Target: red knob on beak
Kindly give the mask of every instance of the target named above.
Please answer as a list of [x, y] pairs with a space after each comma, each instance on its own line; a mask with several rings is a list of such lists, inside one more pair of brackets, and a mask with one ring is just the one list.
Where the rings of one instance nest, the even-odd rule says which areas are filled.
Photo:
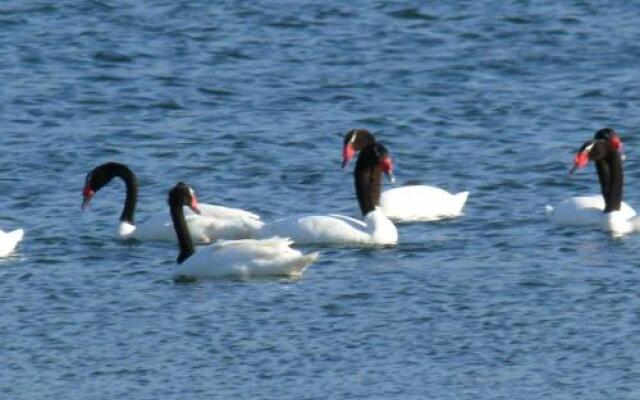
[[81, 206], [82, 210], [86, 209], [95, 193], [94, 189], [93, 191], [88, 185], [86, 186], [85, 186], [82, 193], [83, 195], [83, 201]]
[[196, 196], [193, 192], [191, 195], [192, 198], [191, 203], [189, 206], [193, 211], [194, 212], [199, 215], [201, 214], [201, 212], [198, 206], [198, 201]]
[[343, 157], [342, 168], [344, 168], [350, 160], [354, 157], [355, 153], [355, 150], [352, 143], [346, 143], [343, 149]]
[[586, 151], [582, 151], [584, 152], [580, 152], [575, 156], [574, 161], [574, 165], [569, 172], [569, 174], [571, 174], [577, 169], [583, 168], [588, 164], [589, 160], [589, 153]]

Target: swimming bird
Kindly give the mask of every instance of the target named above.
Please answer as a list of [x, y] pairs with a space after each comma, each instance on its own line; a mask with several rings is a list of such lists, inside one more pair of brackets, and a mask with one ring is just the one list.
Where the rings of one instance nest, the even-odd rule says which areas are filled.
[[[138, 184], [136, 176], [126, 165], [115, 162], [107, 162], [96, 167], [87, 174], [83, 191], [83, 198], [82, 209], [86, 208], [94, 196], [96, 192], [109, 183], [113, 178], [118, 177], [124, 181], [126, 189], [126, 195], [118, 229], [118, 236], [126, 239], [131, 238], [142, 240], [175, 241], [176, 237], [169, 215], [164, 212], [153, 215], [141, 224], [135, 225], [134, 216], [138, 195]], [[187, 212], [186, 218], [193, 240], [200, 243], [209, 243], [219, 239], [239, 239], [252, 237], [263, 224], [258, 215], [239, 209], [207, 204], [201, 204], [201, 215], [197, 215], [191, 212]]]
[[[470, 193], [465, 191], [454, 194], [438, 187], [427, 185], [408, 185], [387, 190], [382, 193], [378, 203], [385, 215], [395, 222], [410, 222], [431, 221], [460, 216]], [[344, 168], [357, 152], [369, 145], [376, 142], [375, 136], [365, 129], [352, 129], [345, 135], [343, 143], [343, 156], [342, 167]]]
[[184, 211], [186, 205], [196, 213], [200, 212], [196, 196], [192, 188], [185, 184], [180, 182], [169, 191], [168, 200], [172, 222], [179, 243], [179, 254], [177, 258], [177, 265], [174, 271], [174, 278], [245, 278], [267, 276], [301, 276], [306, 268], [318, 258], [318, 253], [303, 254], [299, 251], [290, 247], [293, 242], [287, 238], [274, 237], [262, 240], [253, 239], [235, 240], [221, 240], [214, 244], [195, 250]]
[[397, 230], [393, 223], [376, 204], [379, 200], [381, 182], [383, 172], [390, 178], [392, 174], [392, 162], [387, 150], [383, 145], [375, 143], [365, 147], [359, 155], [354, 174], [356, 196], [364, 216], [363, 221], [346, 216], [335, 214], [288, 217], [267, 223], [263, 227], [258, 233], [258, 237], [283, 236], [289, 237], [297, 244], [358, 245], [396, 245], [398, 238]]
[[635, 218], [636, 211], [623, 201], [623, 170], [621, 156], [615, 145], [610, 140], [602, 139], [592, 139], [582, 145], [574, 158], [574, 164], [570, 171], [570, 175], [577, 169], [584, 168], [590, 160], [595, 163], [601, 190], [601, 195], [582, 196], [572, 197], [564, 201], [554, 208], [547, 205], [547, 211], [550, 215], [551, 221], [561, 225], [575, 225], [579, 226], [590, 225], [604, 228], [615, 233], [624, 234], [633, 231], [638, 223]]

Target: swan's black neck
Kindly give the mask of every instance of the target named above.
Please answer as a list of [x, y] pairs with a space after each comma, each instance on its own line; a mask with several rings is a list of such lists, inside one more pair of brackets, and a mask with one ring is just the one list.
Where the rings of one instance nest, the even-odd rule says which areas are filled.
[[119, 220], [133, 224], [134, 222], [134, 215], [138, 194], [138, 183], [135, 174], [124, 164], [113, 162], [108, 162], [97, 167], [91, 172], [87, 178], [87, 185], [96, 192], [111, 181], [115, 177], [119, 177], [125, 182], [126, 190], [126, 195], [123, 210]]
[[620, 154], [608, 141], [602, 140], [596, 140], [589, 156], [595, 163], [603, 197], [605, 201], [605, 206], [604, 213], [620, 210], [623, 197], [623, 168]]
[[131, 170], [125, 166], [124, 169], [118, 171], [117, 176], [121, 177], [124, 181], [126, 186], [126, 193], [124, 207], [120, 219], [121, 221], [126, 222], [133, 224], [135, 208], [137, 203], [138, 191], [138, 186], [137, 179]]
[[186, 205], [183, 197], [179, 193], [175, 193], [177, 189], [173, 188], [169, 193], [169, 201], [171, 217], [178, 241], [180, 251], [177, 259], [177, 263], [180, 264], [190, 257], [195, 251], [195, 249], [190, 235], [184, 214], [183, 206]]
[[603, 160], [595, 162], [596, 169], [598, 176], [602, 195], [605, 200], [605, 208], [607, 208], [606, 205], [607, 201], [610, 197], [611, 189], [611, 174], [609, 165]]
[[376, 144], [371, 144], [363, 149], [359, 155], [354, 172], [356, 196], [363, 216], [374, 210], [380, 201], [380, 197], [382, 178], [382, 169], [380, 165], [380, 155]]

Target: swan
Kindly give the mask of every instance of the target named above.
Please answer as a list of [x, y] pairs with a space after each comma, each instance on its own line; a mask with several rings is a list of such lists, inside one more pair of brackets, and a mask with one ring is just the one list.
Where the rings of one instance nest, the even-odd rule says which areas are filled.
[[23, 239], [24, 233], [24, 229], [17, 229], [7, 232], [0, 229], [0, 257], [4, 257], [10, 254], [15, 248], [19, 242]]
[[257, 233], [257, 237], [283, 236], [290, 237], [296, 244], [326, 244], [349, 245], [396, 245], [398, 237], [397, 230], [393, 223], [376, 204], [380, 194], [381, 176], [383, 171], [388, 177], [392, 177], [392, 165], [390, 157], [385, 147], [380, 144], [373, 144], [364, 148], [361, 152], [357, 162], [354, 174], [356, 195], [364, 216], [363, 221], [337, 214], [288, 217], [267, 223]]
[[[86, 208], [95, 194], [115, 177], [119, 177], [125, 182], [126, 190], [126, 195], [118, 229], [118, 236], [125, 239], [132, 238], [140, 240], [175, 241], [176, 237], [169, 216], [164, 212], [153, 215], [140, 225], [134, 225], [134, 215], [138, 194], [138, 185], [136, 176], [126, 165], [115, 162], [107, 162], [96, 167], [86, 175], [83, 197], [82, 209]], [[238, 209], [206, 204], [200, 204], [201, 216], [187, 210], [186, 218], [193, 240], [200, 243], [209, 243], [219, 239], [239, 239], [252, 237], [263, 224], [258, 215]]]
[[194, 212], [199, 213], [197, 199], [192, 188], [181, 182], [169, 191], [168, 200], [172, 222], [178, 241], [180, 251], [177, 260], [177, 265], [174, 271], [174, 278], [189, 278], [193, 279], [210, 278], [244, 278], [266, 276], [290, 276], [297, 277], [302, 275], [307, 266], [318, 258], [318, 253], [303, 254], [299, 251], [290, 247], [293, 242], [289, 239], [277, 237], [261, 240], [254, 239], [232, 240], [221, 240], [214, 244], [195, 250], [184, 212], [184, 206], [190, 207]]
[[584, 143], [580, 148], [574, 159], [574, 165], [570, 171], [571, 175], [576, 169], [584, 168], [590, 160], [595, 162], [602, 194], [598, 195], [572, 197], [563, 201], [556, 207], [547, 206], [547, 212], [550, 216], [551, 221], [559, 225], [578, 226], [591, 226], [602, 227], [616, 234], [625, 234], [637, 229], [640, 225], [637, 219], [635, 210], [623, 201], [623, 172], [621, 155], [616, 145], [607, 139], [593, 139]]
[[[462, 214], [464, 206], [468, 198], [469, 192], [465, 191], [454, 194], [437, 187], [426, 185], [409, 185], [401, 187], [393, 188], [385, 191], [380, 195], [379, 205], [386, 216], [395, 222], [415, 222], [432, 221], [459, 216]], [[345, 135], [343, 145], [343, 156], [342, 167], [344, 168], [354, 156], [356, 152], [371, 144], [376, 142], [374, 135], [365, 129], [352, 129]]]

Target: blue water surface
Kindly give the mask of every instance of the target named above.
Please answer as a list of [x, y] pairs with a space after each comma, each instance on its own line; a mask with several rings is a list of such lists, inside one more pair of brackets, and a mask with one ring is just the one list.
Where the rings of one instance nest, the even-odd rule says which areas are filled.
[[[554, 227], [546, 219], [543, 207], [573, 195], [598, 193], [593, 167], [571, 178], [566, 175], [575, 150], [598, 129], [608, 125], [620, 131], [626, 146], [625, 200], [639, 207], [640, 169], [637, 130], [640, 95], [640, 8], [634, 2], [586, 0], [559, 2], [514, 0], [498, 2], [338, 1], [296, 1], [6, 0], [0, 3], [0, 194], [0, 228], [24, 227], [27, 235], [13, 256], [0, 261], [0, 398], [7, 399], [632, 399], [640, 399], [640, 234], [617, 239], [595, 229]], [[84, 175], [95, 165], [112, 160], [127, 163], [138, 175], [141, 187], [137, 219], [166, 208], [166, 192], [180, 179], [194, 186], [202, 201], [248, 209], [268, 219], [303, 213], [356, 213], [351, 174], [340, 169], [342, 136], [353, 127], [369, 128], [390, 148], [400, 184], [416, 182], [472, 192], [462, 219], [400, 226], [400, 245], [386, 249], [320, 248], [321, 258], [298, 280], [203, 281], [185, 284], [170, 279], [178, 248], [170, 244], [121, 242], [115, 235], [125, 187], [115, 182], [98, 193], [89, 212], [79, 212]]]

